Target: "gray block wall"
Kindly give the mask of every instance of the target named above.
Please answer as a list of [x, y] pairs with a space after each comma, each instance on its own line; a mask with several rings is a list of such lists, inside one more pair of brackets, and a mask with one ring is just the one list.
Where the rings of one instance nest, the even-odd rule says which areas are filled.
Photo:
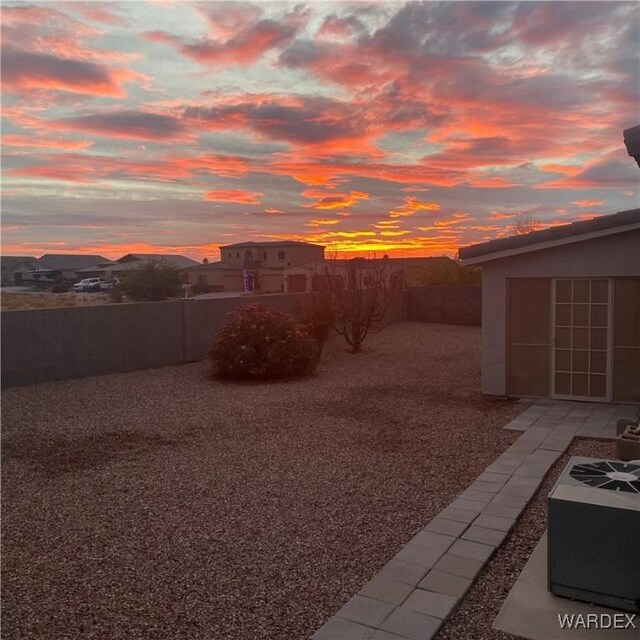
[[2, 387], [136, 370], [183, 362], [183, 301], [167, 301], [136, 304], [118, 304], [86, 307], [7, 311], [1, 313]]
[[481, 326], [482, 316], [482, 288], [475, 286], [429, 286], [425, 287], [412, 287], [407, 290], [407, 320], [446, 324]]
[[78, 378], [178, 364], [200, 360], [206, 357], [214, 335], [226, 318], [226, 314], [238, 307], [257, 302], [289, 313], [294, 310], [295, 294], [269, 296], [207, 299], [176, 300], [159, 302], [117, 304], [61, 308], [9, 311], [1, 312], [2, 387]]

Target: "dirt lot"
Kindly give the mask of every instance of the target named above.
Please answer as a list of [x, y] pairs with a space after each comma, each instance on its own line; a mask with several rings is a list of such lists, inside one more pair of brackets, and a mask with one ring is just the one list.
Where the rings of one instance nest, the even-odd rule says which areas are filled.
[[8, 292], [2, 291], [0, 296], [1, 310], [10, 310], [33, 309], [79, 306], [102, 304], [109, 304], [109, 298], [107, 294], [101, 293], [77, 293], [73, 292], [63, 293], [34, 293], [28, 292], [24, 293]]
[[207, 363], [9, 389], [3, 393], [3, 637], [66, 639], [295, 639], [308, 637], [417, 532], [520, 434], [500, 429], [524, 407], [513, 402], [484, 399], [480, 394], [480, 329], [402, 322], [372, 337], [364, 354], [349, 355], [340, 340], [331, 341], [315, 378], [267, 385], [221, 383], [209, 380]]

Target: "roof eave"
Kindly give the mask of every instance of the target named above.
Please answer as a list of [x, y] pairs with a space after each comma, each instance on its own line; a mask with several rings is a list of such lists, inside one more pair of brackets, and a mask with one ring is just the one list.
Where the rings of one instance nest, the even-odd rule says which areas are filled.
[[634, 230], [640, 230], [640, 222], [636, 222], [628, 225], [621, 225], [587, 233], [568, 236], [513, 248], [496, 251], [468, 258], [462, 258], [461, 263], [467, 266], [474, 265], [546, 249], [598, 238]]

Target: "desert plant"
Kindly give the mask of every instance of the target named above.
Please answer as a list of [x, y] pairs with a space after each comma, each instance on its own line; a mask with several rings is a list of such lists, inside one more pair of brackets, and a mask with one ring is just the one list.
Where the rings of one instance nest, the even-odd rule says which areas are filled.
[[381, 329], [386, 315], [392, 304], [402, 292], [402, 273], [389, 259], [369, 260], [362, 258], [356, 258], [343, 263], [325, 267], [325, 276], [332, 298], [334, 314], [334, 327], [338, 334], [342, 335], [350, 347], [353, 354], [362, 351], [362, 345], [368, 334]]
[[266, 308], [256, 303], [230, 313], [227, 322], [218, 332], [210, 351], [215, 373], [219, 377], [231, 379], [272, 379], [304, 376], [310, 374], [315, 368], [318, 362], [318, 354], [309, 326], [298, 323], [293, 317], [282, 312]]
[[334, 321], [334, 311], [330, 293], [326, 291], [316, 291], [304, 295], [296, 300], [296, 315], [300, 323], [309, 326], [311, 335], [316, 346], [318, 357], [320, 357], [325, 343], [326, 343]]
[[180, 270], [174, 265], [163, 260], [149, 260], [144, 262], [140, 266], [130, 270], [124, 276], [121, 285], [122, 293], [136, 301], [158, 301], [180, 296], [182, 283]]

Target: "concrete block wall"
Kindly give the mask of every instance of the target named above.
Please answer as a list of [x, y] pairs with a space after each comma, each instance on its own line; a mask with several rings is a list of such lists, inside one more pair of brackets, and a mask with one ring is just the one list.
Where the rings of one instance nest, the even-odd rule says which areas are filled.
[[481, 326], [482, 318], [482, 288], [475, 286], [426, 286], [424, 287], [412, 287], [407, 290], [407, 320], [435, 323], [463, 325]]
[[[266, 296], [244, 296], [229, 298], [198, 299], [46, 309], [7, 311], [1, 312], [2, 387], [78, 378], [193, 362], [206, 358], [215, 333], [224, 322], [228, 313], [239, 307], [258, 302], [267, 307], [291, 313], [295, 310], [295, 300], [305, 294], [275, 294]], [[404, 303], [399, 297], [387, 314], [387, 323], [404, 320]]]
[[128, 371], [181, 363], [183, 359], [183, 300], [135, 304], [120, 304], [85, 307], [6, 311], [1, 313], [2, 387]]

